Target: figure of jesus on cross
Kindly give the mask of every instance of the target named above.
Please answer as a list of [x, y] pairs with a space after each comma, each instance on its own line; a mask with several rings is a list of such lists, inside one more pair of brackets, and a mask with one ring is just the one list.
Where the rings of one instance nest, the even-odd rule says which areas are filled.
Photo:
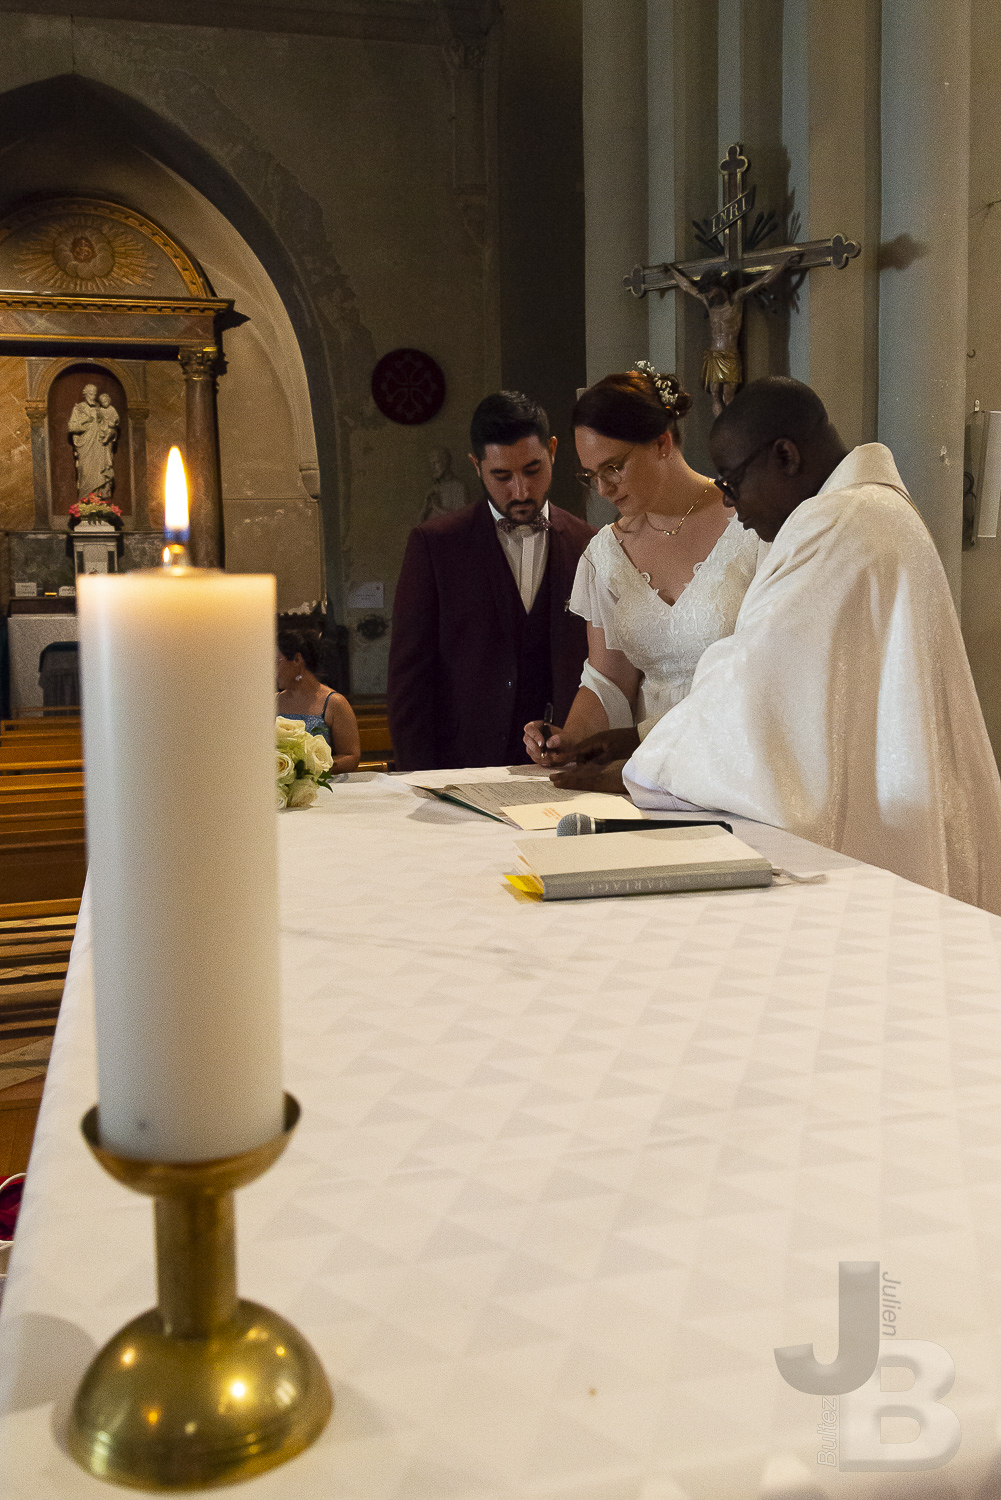
[[[842, 268], [861, 251], [859, 244], [836, 234], [833, 238], [764, 250], [744, 248], [745, 219], [754, 205], [755, 188], [745, 189], [744, 176], [750, 164], [740, 143], [733, 143], [719, 167], [724, 181], [723, 206], [707, 226], [695, 225], [706, 246], [721, 248], [722, 253], [707, 260], [636, 267], [622, 282], [639, 299], [651, 291], [681, 290], [699, 300], [707, 310], [710, 326], [710, 345], [704, 356], [702, 378], [713, 397], [714, 414], [719, 415], [735, 394], [743, 378], [739, 343], [746, 299], [779, 281], [783, 275], [826, 265]], [[758, 215], [758, 241], [766, 237], [775, 217]]]
[[743, 304], [746, 298], [773, 283], [801, 260], [799, 251], [791, 251], [779, 264], [751, 281], [735, 285], [729, 272], [704, 274], [700, 281], [704, 286], [692, 280], [677, 266], [671, 267], [676, 285], [703, 304], [709, 314], [710, 344], [704, 355], [702, 373], [703, 385], [712, 394], [714, 415], [718, 416], [732, 399], [743, 379], [739, 342], [743, 319]]

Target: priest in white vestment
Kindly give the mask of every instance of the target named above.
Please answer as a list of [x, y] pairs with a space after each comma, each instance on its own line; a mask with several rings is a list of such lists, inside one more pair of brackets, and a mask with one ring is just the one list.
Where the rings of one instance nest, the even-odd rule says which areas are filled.
[[656, 723], [624, 768], [621, 776], [636, 805], [648, 809], [676, 807], [683, 801], [763, 821], [993, 912], [1001, 913], [1001, 786], [941, 560], [885, 446], [871, 443], [846, 452], [817, 395], [799, 382], [774, 377], [748, 386], [715, 422], [710, 440], [722, 487], [742, 523], [773, 544], [747, 591], [732, 635], [708, 647], [696, 668], [691, 693]]

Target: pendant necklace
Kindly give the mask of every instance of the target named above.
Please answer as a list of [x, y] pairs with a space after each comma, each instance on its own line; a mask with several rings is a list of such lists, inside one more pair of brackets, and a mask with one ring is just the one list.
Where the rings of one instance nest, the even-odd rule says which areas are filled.
[[668, 529], [664, 529], [655, 527], [649, 518], [649, 514], [644, 512], [644, 518], [649, 529], [657, 535], [665, 537], [670, 537], [676, 535], [682, 528], [689, 515], [690, 515], [701, 497], [700, 495], [685, 514], [681, 518], [675, 527]]
[[[713, 488], [715, 482], [710, 480], [706, 487], [696, 498], [675, 527], [668, 529], [663, 529], [653, 526], [649, 519], [649, 513], [643, 512], [643, 519], [651, 531], [660, 536], [671, 537], [677, 534], [681, 530], [689, 516], [703, 497]], [[613, 529], [623, 530], [623, 534], [628, 535], [641, 528], [635, 528], [624, 530], [620, 527], [620, 521], [615, 521]], [[651, 576], [648, 572], [641, 572], [640, 576], [653, 588]], [[657, 590], [658, 595], [663, 591]]]
[[[651, 531], [660, 536], [671, 537], [679, 533], [686, 521], [699, 503], [714, 486], [714, 481], [709, 481], [704, 490], [698, 495], [689, 508], [673, 528], [665, 529], [655, 527], [649, 519], [649, 513], [644, 512], [642, 518]], [[626, 535], [634, 534], [641, 527], [629, 528], [622, 528], [621, 518], [614, 523], [616, 529]]]

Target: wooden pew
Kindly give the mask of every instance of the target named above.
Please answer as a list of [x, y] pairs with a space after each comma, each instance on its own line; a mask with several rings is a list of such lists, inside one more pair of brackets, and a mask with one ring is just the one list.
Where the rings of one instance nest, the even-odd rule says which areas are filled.
[[0, 721], [0, 739], [8, 740], [11, 736], [37, 738], [51, 736], [80, 736], [82, 729], [81, 720], [62, 720], [56, 721], [32, 720]]
[[84, 809], [82, 803], [69, 802], [52, 806], [36, 803], [31, 805], [8, 807], [0, 804], [0, 852], [52, 843], [82, 842], [84, 833]]
[[64, 717], [55, 719], [41, 718], [21, 718], [0, 720], [0, 742], [8, 742], [12, 739], [67, 737], [80, 739], [82, 732], [82, 721], [78, 714], [74, 717]]
[[11, 760], [10, 751], [0, 744], [0, 902], [80, 897], [86, 873], [83, 759], [61, 756], [48, 761], [31, 749], [30, 759]]
[[11, 719], [0, 719], [0, 736], [17, 733], [79, 732], [82, 722], [79, 708], [51, 717], [39, 714], [28, 714]]
[[85, 840], [81, 831], [65, 831], [51, 837], [34, 834], [0, 847], [0, 903], [21, 900], [79, 899], [85, 882], [87, 865]]
[[33, 793], [39, 794], [46, 797], [73, 790], [83, 793], [84, 779], [82, 768], [74, 771], [55, 770], [50, 766], [43, 772], [4, 776], [0, 771], [0, 801]]
[[22, 764], [33, 762], [43, 769], [55, 762], [77, 761], [82, 764], [83, 756], [82, 744], [78, 741], [68, 740], [42, 741], [16, 739], [13, 743], [9, 741], [0, 741], [0, 767], [9, 764]]
[[0, 905], [0, 1180], [27, 1167], [43, 1087], [49, 1042], [54, 1032], [79, 906], [79, 899]]
[[37, 774], [41, 769], [69, 772], [82, 772], [83, 766], [82, 755], [67, 755], [59, 749], [50, 756], [37, 754], [34, 750], [8, 749], [0, 745], [0, 776], [28, 775]]
[[12, 809], [18, 807], [63, 805], [70, 802], [83, 804], [84, 790], [82, 773], [56, 773], [49, 775], [42, 774], [35, 776], [0, 777], [0, 808]]
[[72, 739], [79, 740], [83, 737], [80, 723], [62, 722], [51, 724], [41, 723], [17, 727], [0, 727], [0, 743], [24, 743], [30, 741], [61, 739]]
[[352, 704], [358, 722], [361, 747], [361, 760], [359, 769], [377, 769], [388, 770], [393, 768], [393, 749], [389, 732], [388, 719], [384, 703]]

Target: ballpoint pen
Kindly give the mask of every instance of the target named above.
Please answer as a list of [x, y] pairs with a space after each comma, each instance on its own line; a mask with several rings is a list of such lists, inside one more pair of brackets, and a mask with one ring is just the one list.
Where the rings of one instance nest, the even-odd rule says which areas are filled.
[[554, 709], [553, 705], [550, 701], [545, 707], [543, 719], [541, 723], [541, 732], [543, 737], [542, 754], [548, 754], [547, 743], [548, 739], [553, 732], [552, 720], [554, 713]]

